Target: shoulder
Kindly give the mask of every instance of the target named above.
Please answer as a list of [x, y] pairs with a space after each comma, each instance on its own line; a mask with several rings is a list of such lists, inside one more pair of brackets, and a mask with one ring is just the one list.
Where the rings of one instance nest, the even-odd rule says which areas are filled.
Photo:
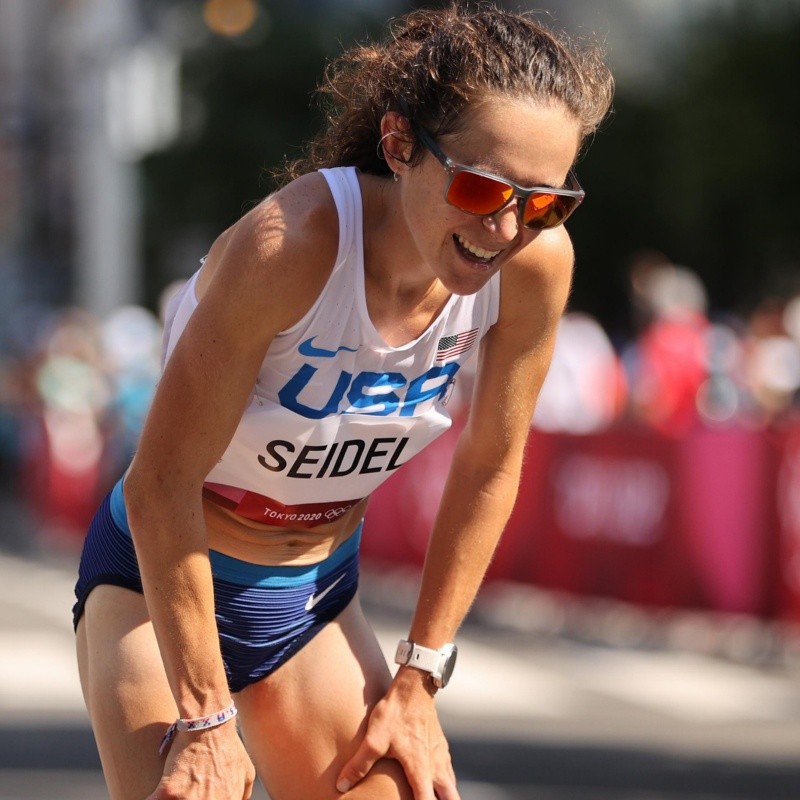
[[312, 173], [301, 177], [269, 196], [218, 237], [209, 251], [198, 282], [198, 294], [200, 298], [210, 292], [237, 296], [240, 303], [280, 306], [281, 327], [287, 327], [302, 316], [321, 291], [330, 274], [337, 255], [339, 226], [337, 210], [325, 178], [320, 173]]
[[573, 249], [567, 232], [561, 227], [530, 235], [500, 270], [500, 309], [498, 319], [482, 340], [478, 372], [470, 412], [467, 438], [470, 448], [464, 451], [474, 463], [502, 464], [514, 459], [521, 460], [537, 395], [546, 375], [552, 356], [558, 324], [568, 299], [574, 260]]
[[574, 252], [571, 240], [564, 226], [542, 231], [520, 249], [501, 270], [501, 296], [499, 317], [496, 327], [514, 329], [522, 336], [544, 335], [556, 325], [563, 312], [569, 295], [574, 265]]

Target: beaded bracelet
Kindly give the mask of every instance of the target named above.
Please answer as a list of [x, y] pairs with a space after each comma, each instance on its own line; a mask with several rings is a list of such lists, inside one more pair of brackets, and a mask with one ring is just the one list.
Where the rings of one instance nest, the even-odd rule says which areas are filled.
[[212, 728], [223, 724], [236, 716], [238, 712], [234, 704], [232, 704], [228, 707], [220, 711], [207, 716], [197, 718], [185, 719], [180, 718], [171, 724], [164, 736], [159, 747], [159, 754], [162, 754], [164, 750], [174, 737], [177, 731], [197, 731]]

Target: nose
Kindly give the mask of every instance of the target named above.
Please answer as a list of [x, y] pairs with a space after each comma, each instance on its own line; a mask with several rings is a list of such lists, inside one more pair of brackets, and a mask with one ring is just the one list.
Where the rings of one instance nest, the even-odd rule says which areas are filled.
[[497, 235], [505, 241], [511, 241], [517, 236], [519, 229], [519, 222], [518, 199], [514, 200], [494, 215], [483, 218], [483, 224], [488, 230]]

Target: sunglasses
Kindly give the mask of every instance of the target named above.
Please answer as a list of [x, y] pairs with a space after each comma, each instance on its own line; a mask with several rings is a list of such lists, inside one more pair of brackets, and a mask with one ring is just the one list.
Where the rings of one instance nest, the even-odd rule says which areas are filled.
[[570, 172], [568, 178], [569, 188], [559, 189], [548, 187], [523, 187], [508, 180], [484, 171], [454, 162], [443, 152], [429, 132], [412, 122], [412, 129], [417, 137], [442, 165], [450, 177], [444, 195], [447, 202], [462, 211], [479, 216], [491, 216], [497, 214], [515, 198], [519, 199], [518, 210], [520, 224], [527, 228], [537, 230], [551, 228], [562, 224], [573, 212], [584, 199], [585, 193], [574, 174]]

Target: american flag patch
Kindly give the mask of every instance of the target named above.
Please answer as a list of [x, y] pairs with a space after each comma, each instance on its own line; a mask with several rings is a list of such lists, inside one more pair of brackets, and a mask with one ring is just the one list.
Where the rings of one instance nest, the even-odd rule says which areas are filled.
[[455, 335], [444, 336], [438, 341], [435, 363], [441, 363], [450, 358], [457, 356], [466, 351], [471, 347], [477, 338], [479, 331], [478, 327]]

